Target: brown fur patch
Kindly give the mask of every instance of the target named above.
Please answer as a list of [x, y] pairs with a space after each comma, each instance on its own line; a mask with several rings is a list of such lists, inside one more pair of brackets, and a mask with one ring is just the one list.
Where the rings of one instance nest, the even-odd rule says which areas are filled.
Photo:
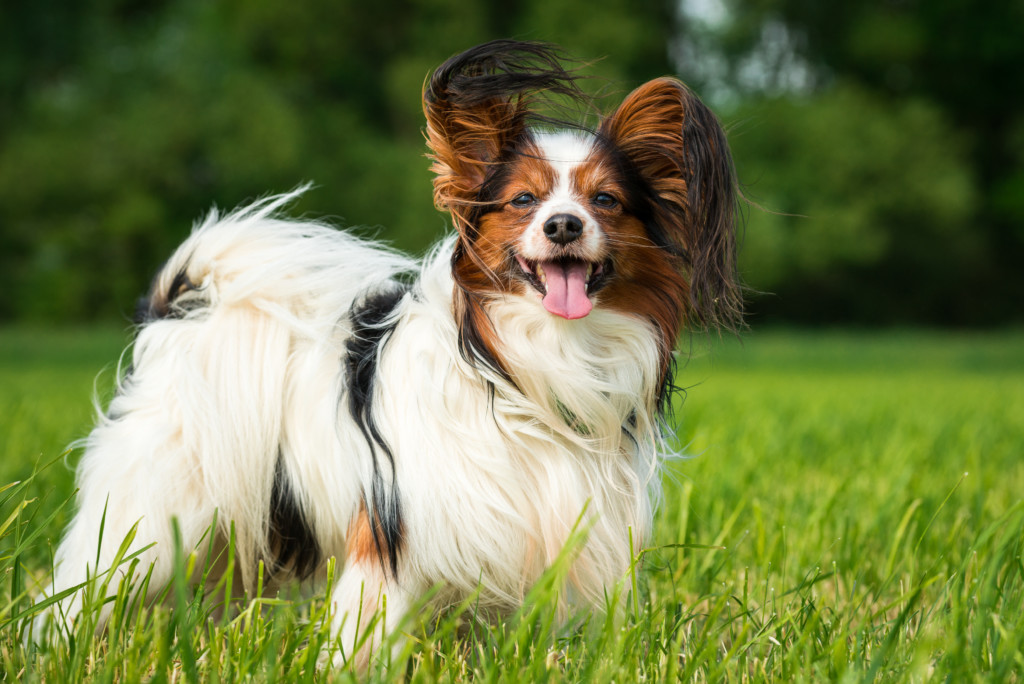
[[442, 107], [436, 102], [423, 104], [427, 122], [427, 139], [431, 152], [435, 204], [439, 209], [450, 211], [457, 229], [461, 232], [471, 225], [478, 193], [508, 143], [521, 135], [525, 128], [525, 106], [519, 102], [514, 103], [501, 99], [494, 99], [471, 108]]
[[679, 269], [679, 259], [656, 247], [647, 237], [640, 222], [631, 216], [608, 227], [609, 239], [618, 244], [615, 261], [616, 276], [598, 295], [601, 306], [638, 317], [653, 324], [660, 335], [662, 361], [661, 366], [662, 376], [667, 373], [683, 320], [689, 285]]
[[655, 220], [671, 241], [679, 246], [687, 282], [686, 316], [691, 322], [711, 326], [737, 327], [741, 324], [742, 298], [735, 265], [735, 215], [737, 194], [734, 167], [723, 130], [714, 115], [679, 80], [661, 77], [637, 88], [601, 126], [601, 135], [621, 151], [656, 195]]
[[346, 554], [349, 561], [364, 563], [372, 560], [377, 553], [369, 518], [365, 504], [361, 502], [358, 510], [349, 525], [346, 540]]
[[652, 241], [642, 221], [625, 209], [625, 203], [638, 200], [628, 197], [631, 191], [620, 167], [606, 149], [598, 147], [587, 161], [574, 169], [571, 178], [574, 190], [582, 201], [594, 198], [599, 193], [608, 193], [617, 201], [611, 208], [592, 203], [589, 209], [601, 226], [607, 238], [614, 263], [615, 275], [607, 287], [597, 295], [601, 306], [636, 316], [653, 324], [661, 336], [662, 374], [667, 373], [683, 319], [685, 302], [688, 294], [688, 284], [681, 271], [681, 260]]
[[536, 206], [518, 207], [510, 202], [516, 197], [527, 192], [538, 198], [546, 198], [552, 191], [557, 181], [555, 171], [547, 161], [540, 158], [540, 151], [530, 140], [513, 160], [507, 163], [508, 168], [503, 171], [509, 180], [499, 190], [494, 202], [495, 210], [480, 217], [478, 235], [473, 248], [489, 272], [496, 276], [492, 281], [492, 291], [499, 292], [519, 291], [521, 281], [509, 279], [504, 272], [513, 265], [508, 261], [511, 247], [519, 238], [533, 220]]

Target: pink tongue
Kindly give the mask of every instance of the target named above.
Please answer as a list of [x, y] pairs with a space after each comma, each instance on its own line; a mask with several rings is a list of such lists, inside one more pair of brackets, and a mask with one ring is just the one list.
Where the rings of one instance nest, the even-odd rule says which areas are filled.
[[586, 293], [586, 278], [587, 264], [578, 261], [566, 262], [544, 261], [540, 265], [545, 275], [546, 294], [543, 299], [543, 304], [547, 311], [567, 319], [576, 319], [584, 317], [589, 314], [593, 306]]

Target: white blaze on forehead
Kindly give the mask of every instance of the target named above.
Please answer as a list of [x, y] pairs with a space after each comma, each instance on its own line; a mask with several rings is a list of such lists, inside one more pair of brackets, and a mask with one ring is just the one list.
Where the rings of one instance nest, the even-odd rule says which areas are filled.
[[572, 183], [572, 172], [589, 158], [594, 148], [594, 139], [592, 135], [583, 132], [568, 131], [553, 133], [541, 133], [536, 136], [536, 143], [542, 157], [555, 172], [556, 182], [549, 196], [537, 198], [542, 202], [535, 212], [533, 220], [521, 238], [522, 253], [529, 258], [542, 258], [551, 248], [551, 243], [544, 235], [543, 226], [551, 217], [561, 214], [570, 214], [579, 218], [583, 224], [583, 232], [580, 240], [584, 251], [598, 255], [603, 244], [604, 236], [599, 226], [584, 204], [586, 199], [577, 195]]
[[570, 170], [587, 160], [593, 150], [594, 142], [593, 136], [582, 132], [566, 131], [554, 133], [543, 133], [538, 135], [536, 141], [544, 158], [552, 165], [558, 175], [560, 184], [564, 181], [568, 186]]

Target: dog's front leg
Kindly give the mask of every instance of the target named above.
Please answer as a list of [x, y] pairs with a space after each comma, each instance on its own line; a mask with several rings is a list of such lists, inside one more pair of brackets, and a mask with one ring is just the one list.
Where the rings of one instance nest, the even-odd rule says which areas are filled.
[[417, 594], [393, 579], [384, 571], [376, 558], [349, 559], [332, 595], [332, 631], [338, 649], [333, 658], [333, 665], [340, 666], [350, 662], [356, 671], [365, 672], [373, 658], [379, 656], [388, 657], [397, 654], [404, 642], [398, 631]]

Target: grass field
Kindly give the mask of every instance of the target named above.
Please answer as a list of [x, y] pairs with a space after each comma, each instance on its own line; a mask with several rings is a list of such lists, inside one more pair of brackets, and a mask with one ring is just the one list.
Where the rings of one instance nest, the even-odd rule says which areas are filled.
[[[729, 339], [681, 366], [679, 382], [689, 388], [678, 412], [680, 445], [688, 456], [669, 466], [665, 500], [657, 515], [654, 543], [627, 580], [634, 589], [622, 611], [560, 627], [549, 620], [559, 568], [536, 587], [520, 615], [486, 629], [460, 630], [473, 608], [427, 625], [407, 624], [411, 637], [392, 663], [371, 673], [381, 679], [513, 681], [1024, 681], [1024, 334], [754, 332], [740, 344]], [[328, 639], [316, 618], [324, 609], [323, 595], [270, 598], [243, 604], [241, 612], [216, 618], [180, 577], [167, 591], [175, 609], [136, 607], [122, 592], [105, 637], [95, 638], [86, 624], [66, 645], [26, 648], [21, 637], [33, 588], [45, 580], [48, 558], [67, 516], [73, 475], [61, 457], [64, 445], [88, 430], [95, 375], [107, 367], [96, 386], [103, 395], [109, 388], [122, 336], [117, 330], [14, 330], [0, 330], [0, 488], [0, 516], [0, 656], [6, 681], [345, 681], [356, 677], [348, 671], [318, 671], [314, 662]]]

